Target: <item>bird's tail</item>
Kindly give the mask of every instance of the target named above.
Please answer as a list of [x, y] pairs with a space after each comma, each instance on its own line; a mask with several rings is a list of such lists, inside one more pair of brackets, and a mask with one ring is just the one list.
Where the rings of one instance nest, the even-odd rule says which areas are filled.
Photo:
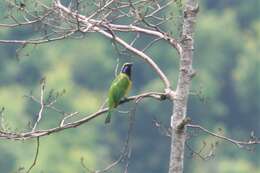
[[105, 120], [105, 124], [111, 123], [110, 122], [111, 120], [112, 110], [109, 110], [107, 116]]

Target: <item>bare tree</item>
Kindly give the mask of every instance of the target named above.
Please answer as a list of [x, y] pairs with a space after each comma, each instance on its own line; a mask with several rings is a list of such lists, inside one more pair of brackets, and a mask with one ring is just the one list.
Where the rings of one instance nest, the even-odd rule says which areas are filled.
[[[190, 124], [191, 120], [186, 116], [187, 112], [187, 103], [190, 92], [191, 81], [196, 73], [192, 66], [193, 53], [194, 49], [194, 29], [196, 22], [196, 17], [199, 10], [199, 6], [197, 0], [187, 0], [183, 2], [179, 0], [94, 0], [90, 2], [82, 0], [71, 0], [66, 3], [60, 0], [45, 1], [39, 0], [20, 2], [13, 0], [6, 0], [6, 7], [9, 12], [7, 23], [0, 23], [0, 28], [12, 29], [19, 27], [21, 28], [29, 26], [35, 27], [35, 38], [20, 40], [13, 39], [7, 40], [0, 40], [0, 44], [17, 44], [22, 46], [17, 51], [29, 45], [51, 44], [51, 42], [66, 39], [79, 39], [84, 38], [86, 34], [93, 33], [98, 33], [111, 40], [113, 44], [133, 54], [143, 62], [148, 64], [152, 70], [154, 70], [164, 85], [164, 90], [145, 93], [129, 97], [119, 103], [121, 104], [131, 101], [138, 105], [142, 99], [149, 98], [160, 100], [169, 99], [172, 103], [172, 114], [169, 118], [171, 125], [170, 130], [166, 129], [167, 133], [171, 138], [171, 146], [169, 164], [169, 173], [182, 173], [186, 141], [188, 137], [186, 129], [191, 128], [198, 129], [210, 135], [230, 142], [241, 148], [250, 145], [260, 143], [256, 137], [248, 141], [241, 141], [235, 140], [211, 131], [199, 125]], [[37, 139], [37, 147], [35, 160], [27, 172], [30, 172], [36, 163], [39, 150], [39, 139], [44, 136], [61, 132], [66, 129], [78, 127], [107, 112], [108, 109], [103, 106], [95, 112], [77, 121], [69, 121], [71, 117], [77, 116], [79, 112], [65, 112], [59, 109], [55, 105], [59, 96], [45, 99], [45, 79], [41, 81], [40, 98], [31, 95], [27, 95], [28, 98], [36, 102], [40, 105], [40, 109], [37, 115], [37, 119], [31, 130], [20, 133], [4, 129], [0, 130], [0, 138], [4, 139], [25, 140], [35, 138]], [[161, 42], [165, 42], [178, 52], [179, 60], [179, 72], [177, 86], [174, 90], [170, 81], [171, 81], [164, 72], [155, 62], [151, 56], [145, 52], [155, 44], [159, 44]], [[57, 126], [49, 129], [38, 129], [38, 125], [41, 121], [43, 116], [43, 110], [50, 109], [55, 111], [64, 116]], [[131, 112], [128, 135], [122, 153], [119, 159], [102, 170], [90, 171], [93, 172], [100, 172], [107, 171], [129, 156], [129, 139], [132, 127], [133, 119], [131, 118], [134, 114], [135, 108], [130, 111]], [[170, 20], [180, 21], [181, 26], [176, 35], [163, 25]], [[134, 45], [140, 40], [143, 35], [149, 36], [152, 40], [141, 49]], [[122, 33], [135, 35], [131, 41], [127, 41], [122, 37], [118, 35]], [[179, 11], [175, 11], [167, 14], [168, 8], [173, 7], [178, 7]], [[156, 126], [162, 128], [161, 124], [157, 122]], [[84, 160], [82, 160], [82, 166], [88, 169], [84, 164]], [[200, 153], [193, 151], [196, 154], [200, 156]]]

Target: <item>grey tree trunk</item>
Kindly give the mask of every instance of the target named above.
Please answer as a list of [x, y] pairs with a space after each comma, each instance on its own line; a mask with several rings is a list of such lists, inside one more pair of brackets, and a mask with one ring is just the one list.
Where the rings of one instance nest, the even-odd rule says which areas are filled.
[[182, 53], [180, 54], [180, 58], [179, 73], [177, 87], [174, 98], [173, 103], [173, 111], [171, 119], [172, 134], [171, 147], [170, 159], [169, 164], [169, 173], [183, 173], [184, 163], [185, 142], [186, 138], [186, 129], [185, 124], [188, 122], [186, 117], [187, 109], [187, 103], [191, 84], [191, 80], [195, 73], [192, 66], [193, 52], [193, 38], [194, 28], [196, 20], [196, 15], [198, 11], [198, 5], [196, 0], [186, 0], [184, 7], [183, 15], [182, 38], [182, 43], [181, 41], [182, 48]]

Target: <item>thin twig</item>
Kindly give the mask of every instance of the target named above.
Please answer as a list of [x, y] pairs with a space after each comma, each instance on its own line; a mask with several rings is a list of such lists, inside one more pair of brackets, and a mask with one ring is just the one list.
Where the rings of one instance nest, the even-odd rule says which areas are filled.
[[48, 39], [41, 38], [30, 40], [0, 40], [0, 44], [42, 44], [51, 42], [65, 39], [66, 38], [67, 38], [76, 32], [76, 30], [73, 30], [67, 33], [68, 34], [63, 34], [63, 35]]
[[45, 79], [43, 79], [41, 85], [40, 101], [40, 105], [41, 107], [38, 114], [37, 119], [33, 127], [32, 131], [35, 131], [37, 126], [40, 121], [41, 120], [43, 111], [45, 106], [44, 99], [45, 82]]
[[84, 169], [88, 171], [88, 172], [95, 173], [101, 173], [106, 172], [112, 169], [117, 165], [124, 161], [124, 160], [126, 161], [126, 165], [124, 173], [125, 172], [126, 173], [129, 165], [129, 160], [131, 156], [131, 148], [130, 141], [133, 130], [134, 120], [135, 120], [134, 116], [135, 116], [136, 109], [138, 102], [144, 97], [140, 96], [134, 99], [134, 107], [130, 110], [129, 123], [128, 127], [127, 136], [125, 140], [124, 145], [121, 152], [120, 156], [112, 163], [108, 165], [103, 169], [93, 171], [88, 168], [87, 167], [84, 163], [84, 161], [85, 160], [81, 159], [81, 163]]
[[143, 48], [142, 52], [144, 52], [148, 49], [154, 44], [160, 40], [162, 39], [160, 38], [158, 38], [153, 40], [147, 45], [145, 46], [147, 47]]
[[238, 147], [238, 148], [242, 148], [246, 145], [260, 144], [260, 140], [254, 139], [256, 140], [242, 141], [236, 140], [222, 135], [212, 132], [205, 128], [199, 125], [189, 124], [186, 125], [186, 126], [191, 128], [195, 128], [200, 130], [206, 133], [211, 135], [212, 136], [216, 137], [229, 142], [232, 143]]
[[63, 118], [59, 126], [61, 127], [64, 126], [65, 121], [70, 118], [78, 114], [80, 112], [74, 112], [70, 114], [69, 114]]
[[28, 169], [26, 173], [29, 173], [36, 164], [37, 163], [37, 159], [39, 154], [40, 140], [39, 138], [41, 137], [37, 137], [36, 151], [33, 163], [32, 164], [29, 169]]

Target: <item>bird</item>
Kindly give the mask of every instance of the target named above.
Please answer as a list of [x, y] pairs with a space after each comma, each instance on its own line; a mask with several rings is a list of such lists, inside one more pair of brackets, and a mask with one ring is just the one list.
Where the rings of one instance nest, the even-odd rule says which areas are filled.
[[107, 116], [105, 120], [105, 124], [106, 124], [110, 123], [113, 110], [119, 105], [121, 99], [127, 96], [132, 86], [131, 74], [132, 66], [133, 64], [128, 62], [126, 63], [124, 63], [122, 67], [120, 72], [112, 82], [108, 93], [108, 112]]

